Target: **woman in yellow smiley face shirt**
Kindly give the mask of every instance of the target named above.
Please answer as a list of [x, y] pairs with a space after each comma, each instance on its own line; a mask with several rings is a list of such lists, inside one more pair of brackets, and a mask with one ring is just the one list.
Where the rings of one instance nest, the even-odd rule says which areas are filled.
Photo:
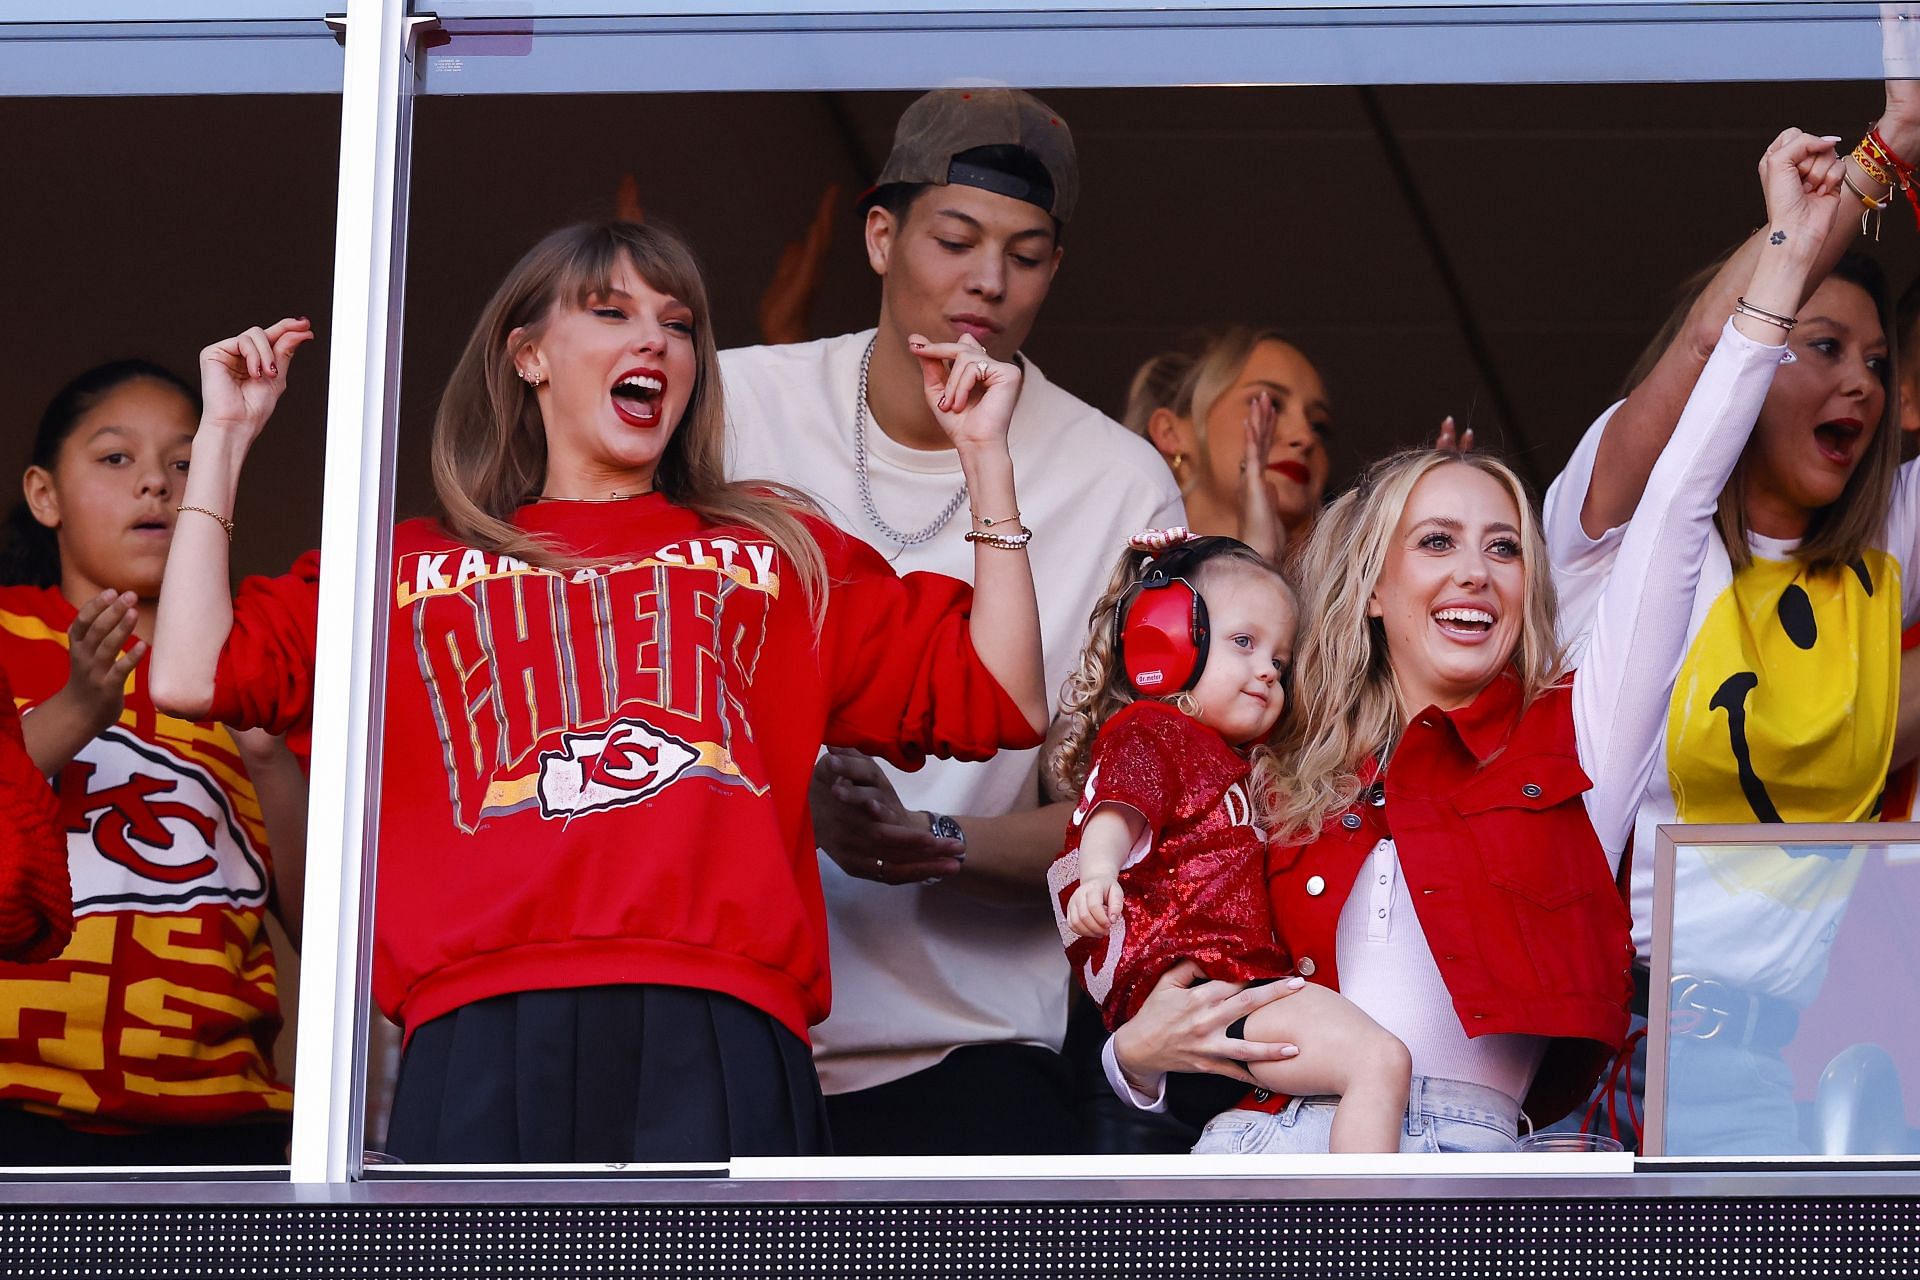
[[[1650, 948], [1656, 826], [1668, 823], [1841, 822], [1876, 818], [1893, 747], [1903, 626], [1920, 614], [1920, 574], [1912, 570], [1920, 524], [1920, 471], [1899, 466], [1899, 439], [1891, 419], [1885, 288], [1877, 265], [1848, 254], [1803, 305], [1786, 335], [1791, 359], [1781, 367], [1719, 508], [1720, 537], [1700, 566], [1688, 647], [1672, 694], [1661, 762], [1637, 812], [1632, 874], [1635, 939], [1643, 968]], [[1791, 1154], [1802, 1150], [1790, 1076], [1779, 1054], [1817, 990], [1864, 855], [1828, 846], [1748, 846], [1734, 851], [1683, 847], [1676, 865], [1672, 971], [1703, 983], [1728, 1026], [1675, 1016], [1665, 1148], [1670, 1153]], [[1631, 396], [1595, 422], [1545, 499], [1545, 527], [1562, 606], [1563, 637], [1578, 653], [1624, 527], [1608, 527], [1613, 490], [1627, 477], [1660, 393], [1680, 380], [1689, 362], [1684, 316], [1720, 302], [1716, 290], [1730, 266], [1776, 247], [1751, 242], [1697, 288]]]

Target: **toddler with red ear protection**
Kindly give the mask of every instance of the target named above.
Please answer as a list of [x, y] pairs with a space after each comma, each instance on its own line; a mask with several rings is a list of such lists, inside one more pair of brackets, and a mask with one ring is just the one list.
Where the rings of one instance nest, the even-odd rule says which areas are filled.
[[[1268, 743], [1284, 710], [1297, 621], [1295, 596], [1276, 565], [1236, 539], [1171, 530], [1136, 535], [1093, 615], [1090, 643], [1062, 698], [1063, 732], [1047, 763], [1058, 788], [1080, 793], [1063, 851], [1047, 874], [1057, 922], [1077, 981], [1099, 1002], [1110, 1031], [1133, 1016], [1163, 973], [1183, 958], [1195, 961], [1210, 979], [1246, 982], [1280, 980], [1293, 966], [1273, 932], [1262, 820], [1274, 800], [1277, 765]], [[1228, 1032], [1240, 1038], [1297, 1045], [1298, 1052], [1285, 1060], [1247, 1064], [1252, 1079], [1277, 1093], [1341, 1096], [1330, 1143], [1333, 1151], [1398, 1151], [1410, 1076], [1410, 1057], [1401, 1042], [1337, 993], [1289, 976], [1292, 994], [1267, 1004]]]

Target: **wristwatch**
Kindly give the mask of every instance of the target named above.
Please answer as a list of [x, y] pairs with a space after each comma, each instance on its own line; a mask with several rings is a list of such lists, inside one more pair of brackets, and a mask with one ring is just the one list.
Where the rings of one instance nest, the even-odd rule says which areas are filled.
[[[928, 815], [930, 832], [936, 837], [948, 839], [958, 842], [959, 848], [954, 856], [959, 863], [964, 864], [966, 853], [966, 837], [964, 831], [956, 819], [948, 815], [929, 811]], [[948, 877], [931, 877], [922, 883], [937, 883]]]
[[966, 837], [964, 831], [956, 819], [948, 815], [929, 811], [928, 815], [930, 832], [937, 837], [958, 841], [962, 848], [956, 856], [964, 861]]

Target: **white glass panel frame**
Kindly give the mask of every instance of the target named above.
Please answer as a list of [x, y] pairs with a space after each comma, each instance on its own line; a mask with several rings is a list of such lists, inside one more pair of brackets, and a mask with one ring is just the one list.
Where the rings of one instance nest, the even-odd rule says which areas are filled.
[[1920, 1168], [1920, 1158], [1910, 1154], [1887, 1156], [1670, 1156], [1665, 1153], [1666, 1119], [1671, 1031], [1668, 992], [1673, 978], [1672, 945], [1675, 872], [1679, 846], [1751, 845], [1760, 846], [1830, 844], [1892, 846], [1920, 844], [1920, 822], [1866, 823], [1663, 825], [1657, 827], [1649, 988], [1647, 1042], [1643, 1144], [1644, 1160], [1652, 1166], [1779, 1167], [1798, 1170], [1807, 1166], [1906, 1169]]
[[[374, 825], [380, 716], [372, 691], [381, 685], [387, 611], [383, 590], [390, 535], [411, 104], [420, 82], [409, 54], [419, 24], [406, 0], [347, 0], [341, 158], [322, 552], [330, 570], [323, 580], [316, 697], [305, 958], [292, 1177], [322, 1200], [339, 1200], [358, 1171]], [[893, 18], [889, 31], [953, 51], [940, 37], [978, 37], [982, 11], [995, 15], [995, 41], [968, 55], [970, 76], [1043, 86], [1064, 84], [1279, 83], [1273, 64], [1245, 67], [1247, 32], [1341, 31], [1361, 43], [1394, 25], [1369, 23], [1361, 9], [1421, 19], [1401, 26], [1429, 33], [1484, 6], [1369, 4], [1335, 0], [1321, 12], [1238, 3], [1170, 10], [1139, 0], [1078, 0], [1071, 12], [1041, 4], [985, 0], [962, 11], [903, 13], [897, 3], [816, 3], [803, 19], [778, 15], [778, 0], [691, 0], [671, 6], [585, 0], [562, 6], [523, 0], [448, 0], [445, 16], [523, 30], [555, 13], [664, 23], [649, 31], [575, 31], [574, 37], [715, 40], [696, 58], [673, 58], [681, 82], [619, 85], [621, 90], [915, 87], [967, 78], [933, 60], [855, 71], [851, 28], [831, 15]], [[85, 32], [86, 38], [133, 39], [167, 19], [309, 23], [326, 10], [298, 2], [137, 5], [131, 0], [20, 0], [0, 16], [0, 41], [36, 34], [23, 24], [140, 22]], [[1753, 12], [1753, 20], [1804, 33], [1862, 20], [1871, 6], [1764, 3], [1736, 6], [1617, 3], [1582, 7], [1513, 0], [1516, 22], [1485, 23], [1478, 37], [1556, 26], [1598, 10], [1678, 23], [1724, 21], [1735, 8]], [[1769, 71], [1785, 79], [1873, 74], [1849, 54], [1843, 69], [1813, 42], [1785, 42], [1779, 67], [1711, 63], [1681, 79], [1750, 78]], [[1470, 77], [1489, 82], [1672, 78], [1622, 64], [1562, 61], [1548, 70], [1473, 63]], [[1059, 59], [1060, 36], [1082, 37], [1101, 13], [1127, 21], [1099, 28], [1130, 34], [1079, 74]], [[1371, 83], [1327, 44], [1321, 82]], [[1694, 828], [1684, 838], [1729, 840], [1728, 828]], [[818, 57], [789, 59], [787, 41], [807, 41]], [[1920, 826], [1888, 826], [1887, 839], [1920, 839]], [[668, 1197], [700, 1198], [697, 1184], [682, 1183]], [[850, 1184], [878, 1170], [836, 1170]], [[792, 65], [795, 82], [775, 78], [780, 65]], [[1051, 65], [1037, 65], [1033, 49], [1043, 44]], [[757, 44], [759, 57], [743, 61], [739, 51]], [[1393, 1164], [1396, 1175], [1428, 1166]], [[1420, 64], [1439, 63], [1429, 44]], [[233, 91], [209, 82], [197, 91]], [[1177, 44], [1185, 61], [1166, 60]], [[1181, 1178], [1183, 1196], [1199, 1193]]]

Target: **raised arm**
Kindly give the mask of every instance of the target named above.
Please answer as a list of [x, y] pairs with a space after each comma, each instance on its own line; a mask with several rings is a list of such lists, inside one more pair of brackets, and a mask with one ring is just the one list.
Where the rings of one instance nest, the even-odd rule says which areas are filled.
[[202, 719], [212, 704], [218, 659], [232, 624], [229, 529], [240, 473], [248, 452], [283, 394], [292, 357], [313, 335], [308, 320], [288, 318], [264, 330], [257, 327], [204, 349], [200, 354], [204, 410], [194, 439], [190, 468], [166, 568], [156, 622], [150, 673], [152, 699], [164, 710], [187, 719]]
[[[1580, 518], [1588, 538], [1596, 538], [1632, 517], [1650, 477], [1713, 350], [1729, 313], [1767, 259], [1772, 225], [1756, 230], [1715, 274], [1646, 378], [1633, 388], [1604, 430]], [[1876, 127], [1887, 145], [1904, 160], [1920, 159], [1920, 83], [1899, 77], [1919, 70], [1912, 46], [1920, 42], [1920, 21], [1883, 15], [1883, 57], [1887, 72], [1885, 107]], [[1828, 207], [1829, 225], [1793, 296], [1779, 299], [1779, 312], [1792, 316], [1860, 233], [1864, 208], [1858, 194], [1843, 186]], [[1847, 176], [1859, 192], [1877, 200], [1899, 195], [1870, 177], [1855, 160], [1846, 162]]]
[[1678, 419], [1676, 429], [1655, 462], [1596, 607], [1591, 639], [1574, 685], [1575, 720], [1581, 760], [1594, 785], [1586, 801], [1603, 846], [1616, 861], [1631, 831], [1633, 814], [1650, 774], [1675, 680], [1684, 655], [1693, 599], [1719, 496], [1746, 443], [1785, 350], [1785, 337], [1812, 273], [1820, 267], [1842, 188], [1839, 161], [1828, 140], [1789, 129], [1771, 145], [1759, 164], [1769, 218], [1747, 276], [1737, 281], [1722, 332]]
[[909, 343], [921, 366], [926, 397], [937, 421], [954, 444], [965, 478], [974, 526], [968, 537], [976, 546], [969, 637], [983, 664], [1022, 711], [1035, 733], [1045, 732], [1048, 721], [1037, 602], [1025, 543], [1032, 535], [1021, 522], [1007, 437], [1023, 374], [1017, 363], [995, 361], [970, 335], [955, 343], [931, 343], [914, 334]]
[[1265, 480], [1266, 469], [1277, 424], [1277, 407], [1271, 394], [1263, 389], [1250, 402], [1243, 423], [1243, 456], [1240, 464], [1239, 539], [1268, 559], [1278, 562], [1286, 548], [1286, 530], [1280, 522]]

